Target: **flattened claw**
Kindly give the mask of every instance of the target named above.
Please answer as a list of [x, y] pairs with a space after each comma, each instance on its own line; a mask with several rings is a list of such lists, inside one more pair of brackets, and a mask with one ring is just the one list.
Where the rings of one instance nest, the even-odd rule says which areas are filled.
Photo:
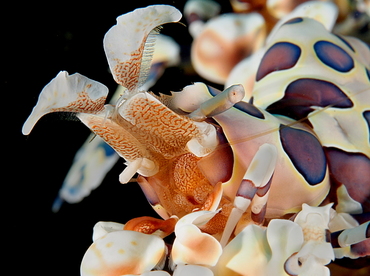
[[134, 11], [123, 15], [117, 18], [117, 24], [110, 29], [106, 34], [104, 38], [104, 47], [110, 68], [116, 82], [121, 85], [132, 91], [139, 87], [145, 82], [149, 72], [151, 59], [152, 59], [154, 49], [155, 35], [159, 33], [155, 28], [167, 23], [179, 21], [182, 15], [176, 8], [166, 5], [153, 5], [145, 8], [137, 9]]
[[38, 120], [46, 114], [54, 112], [73, 112], [96, 113], [103, 110], [108, 92], [108, 88], [102, 84], [77, 73], [70, 75], [65, 71], [61, 71], [50, 83], [45, 86], [39, 96], [38, 101], [31, 114], [23, 125], [22, 132], [24, 135], [28, 135]]

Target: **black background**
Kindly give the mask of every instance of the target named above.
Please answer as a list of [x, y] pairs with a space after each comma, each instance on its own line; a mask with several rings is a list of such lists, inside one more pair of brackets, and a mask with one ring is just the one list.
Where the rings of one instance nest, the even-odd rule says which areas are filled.
[[[147, 202], [138, 185], [133, 183], [122, 185], [118, 183], [118, 176], [124, 167], [122, 159], [109, 173], [101, 186], [82, 202], [74, 205], [64, 204], [58, 213], [52, 213], [51, 207], [76, 152], [88, 136], [90, 132], [83, 124], [69, 115], [61, 114], [51, 114], [43, 117], [37, 124], [29, 136], [22, 136], [21, 127], [36, 103], [40, 91], [61, 70], [66, 70], [71, 74], [78, 72], [109, 87], [111, 94], [117, 87], [109, 71], [102, 44], [104, 34], [116, 23], [116, 17], [137, 8], [156, 3], [174, 5], [182, 11], [185, 1], [136, 1], [90, 1], [85, 5], [78, 2], [66, 1], [33, 3], [25, 5], [14, 1], [2, 9], [1, 24], [1, 67], [2, 141], [3, 154], [1, 203], [2, 213], [1, 232], [6, 259], [2, 261], [4, 271], [11, 271], [12, 276], [30, 273], [34, 275], [79, 275], [79, 266], [84, 253], [92, 241], [92, 228], [97, 221], [114, 221], [123, 223], [134, 217], [147, 215], [158, 217]], [[185, 72], [178, 68], [168, 69], [165, 75], [152, 90], [155, 91], [176, 91], [198, 79], [195, 75], [183, 76]], [[170, 35], [180, 44], [185, 63], [191, 40], [186, 28], [178, 24], [167, 24], [162, 33]]]

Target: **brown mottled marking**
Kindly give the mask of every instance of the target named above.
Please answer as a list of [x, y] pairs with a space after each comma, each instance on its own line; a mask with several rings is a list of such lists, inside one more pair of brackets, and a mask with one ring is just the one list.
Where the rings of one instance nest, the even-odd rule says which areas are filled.
[[141, 145], [136, 138], [119, 125], [109, 119], [105, 120], [100, 117], [92, 116], [87, 120], [88, 125], [93, 132], [98, 135], [112, 147], [116, 151], [120, 154], [125, 157], [126, 160], [131, 161], [144, 156], [145, 152]]
[[183, 152], [187, 142], [192, 138], [200, 134], [195, 124], [191, 120], [184, 116], [178, 115], [170, 110], [162, 104], [147, 98], [138, 97], [132, 100], [128, 109], [124, 110], [124, 118], [132, 123], [135, 127], [135, 136], [140, 136], [147, 146], [151, 149], [161, 154], [166, 158], [171, 158]]
[[106, 96], [103, 96], [95, 100], [92, 100], [87, 92], [83, 91], [79, 92], [76, 101], [71, 102], [70, 104], [64, 107], [51, 109], [50, 112], [74, 112], [93, 113], [97, 113], [103, 110], [105, 102], [106, 102]]
[[117, 63], [113, 71], [116, 81], [120, 84], [125, 87], [129, 90], [133, 90], [137, 87], [139, 79], [141, 66], [141, 62], [145, 44], [145, 40], [138, 50], [131, 52], [131, 59], [122, 63], [119, 59], [115, 60]]

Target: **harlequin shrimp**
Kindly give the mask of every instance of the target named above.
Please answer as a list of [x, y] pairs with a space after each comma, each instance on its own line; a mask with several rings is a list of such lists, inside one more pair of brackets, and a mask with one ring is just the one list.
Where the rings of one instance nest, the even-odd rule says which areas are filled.
[[[74, 203], [80, 202], [83, 198], [89, 195], [92, 190], [98, 187], [106, 175], [109, 171], [119, 159], [119, 155], [106, 143], [98, 136], [91, 134], [76, 154], [73, 163], [53, 204], [52, 209], [54, 212], [58, 212], [63, 202]], [[156, 39], [156, 45], [154, 50], [148, 77], [140, 89], [146, 91], [153, 86], [163, 73], [166, 68], [177, 65], [180, 60], [179, 52], [180, 52], [179, 46], [171, 37], [159, 34]], [[115, 104], [122, 93], [124, 88], [119, 84], [116, 90], [110, 100], [110, 104]]]
[[[138, 173], [137, 181], [149, 202], [162, 219], [147, 217], [134, 218], [126, 223], [100, 222], [94, 226], [93, 243], [87, 251], [81, 263], [81, 275], [171, 275], [233, 275], [328, 275], [329, 271], [326, 265], [336, 258], [346, 257], [357, 258], [369, 255], [369, 221], [366, 216], [369, 209], [370, 177], [370, 124], [369, 69], [365, 66], [370, 52], [359, 40], [334, 36], [315, 20], [307, 18], [295, 18], [283, 24], [270, 40], [256, 74], [256, 83], [252, 98], [245, 100], [245, 91], [241, 85], [235, 84], [221, 91], [202, 83], [195, 83], [169, 95], [160, 95], [140, 90], [148, 75], [155, 39], [161, 25], [180, 21], [181, 13], [172, 6], [154, 5], [117, 17], [117, 23], [105, 35], [104, 48], [114, 80], [125, 88], [115, 105], [104, 105], [108, 90], [104, 85], [77, 73], [72, 75], [62, 71], [42, 90], [38, 102], [23, 127], [23, 134], [29, 134], [38, 119], [49, 112], [74, 112], [81, 121], [125, 159], [126, 167], [118, 178], [121, 183], [127, 183]], [[175, 232], [175, 242], [169, 250], [163, 238]]]

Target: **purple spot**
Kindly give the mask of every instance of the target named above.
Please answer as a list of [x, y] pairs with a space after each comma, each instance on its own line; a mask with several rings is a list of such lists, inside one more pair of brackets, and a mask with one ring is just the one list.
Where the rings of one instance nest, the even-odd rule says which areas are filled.
[[266, 203], [262, 208], [259, 213], [254, 213], [252, 210], [251, 217], [253, 221], [254, 222], [259, 225], [263, 223], [265, 218], [267, 207]]
[[273, 177], [273, 175], [272, 175], [269, 180], [267, 184], [265, 186], [261, 187], [258, 188], [256, 193], [257, 195], [257, 196], [261, 197], [266, 195], [269, 190], [270, 189]]
[[[351, 250], [351, 254], [352, 252], [356, 257], [356, 255], [358, 256], [365, 257], [370, 255], [370, 240], [368, 239], [367, 239], [355, 244], [353, 244], [350, 246]], [[367, 232], [369, 228], [369, 226], [368, 225]], [[366, 263], [366, 260], [365, 261]]]
[[201, 158], [198, 162], [198, 167], [211, 184], [215, 185], [219, 182], [227, 182], [232, 176], [233, 171], [234, 159], [233, 151], [226, 137], [221, 128], [217, 128], [217, 135], [219, 143], [219, 147], [211, 153], [205, 157]]
[[257, 187], [255, 185], [252, 181], [247, 179], [243, 179], [241, 182], [237, 192], [236, 196], [240, 196], [246, 199], [252, 200], [255, 195], [257, 191]]
[[347, 152], [333, 147], [324, 148], [328, 160], [331, 182], [339, 186], [343, 184], [345, 185], [350, 196], [355, 200], [362, 204], [365, 212], [370, 212], [370, 159], [365, 155], [361, 153]]
[[310, 133], [303, 130], [281, 125], [279, 130], [281, 142], [284, 150], [297, 170], [305, 179], [310, 185], [315, 185], [321, 183], [325, 177], [327, 164], [325, 155], [322, 146], [316, 137]]
[[333, 248], [340, 248], [339, 241], [338, 239], [340, 234], [345, 230], [341, 230], [336, 232], [331, 233], [330, 237], [330, 241]]
[[[368, 133], [370, 133], [370, 111], [364, 111], [363, 114], [364, 118], [367, 123], [368, 127]], [[369, 142], [370, 140], [370, 134], [369, 136]]]
[[354, 62], [350, 55], [344, 50], [340, 47], [336, 45], [331, 42], [322, 40], [315, 43], [314, 47], [317, 57], [326, 65], [340, 72], [347, 72], [351, 70], [354, 66]]
[[296, 45], [291, 43], [285, 42], [278, 42], [269, 48], [262, 58], [260, 65], [258, 69], [256, 77], [256, 81], [260, 80], [272, 72], [276, 71], [285, 70], [294, 67], [298, 60], [301, 54], [301, 49]]
[[357, 214], [351, 214], [352, 217], [360, 224], [364, 223], [368, 221], [370, 221], [370, 214], [368, 211], [367, 213]]
[[285, 24], [294, 24], [302, 22], [304, 20], [300, 17], [296, 17], [298, 18], [294, 18], [289, 20], [284, 23]]
[[339, 108], [349, 108], [353, 106], [352, 101], [347, 96], [339, 87], [332, 83], [327, 81], [317, 79], [305, 78], [298, 79], [290, 83], [287, 87], [283, 98], [276, 102], [270, 105], [266, 110], [273, 114], [279, 114], [287, 116], [297, 120], [304, 118], [312, 111], [311, 106], [317, 106], [324, 107], [331, 106]]
[[366, 73], [369, 80], [370, 82], [370, 73], [369, 69], [365, 68], [366, 69]]
[[246, 102], [239, 102], [235, 104], [234, 107], [245, 113], [246, 113], [251, 116], [261, 119], [265, 119], [265, 118], [263, 114], [258, 108], [251, 104]]

